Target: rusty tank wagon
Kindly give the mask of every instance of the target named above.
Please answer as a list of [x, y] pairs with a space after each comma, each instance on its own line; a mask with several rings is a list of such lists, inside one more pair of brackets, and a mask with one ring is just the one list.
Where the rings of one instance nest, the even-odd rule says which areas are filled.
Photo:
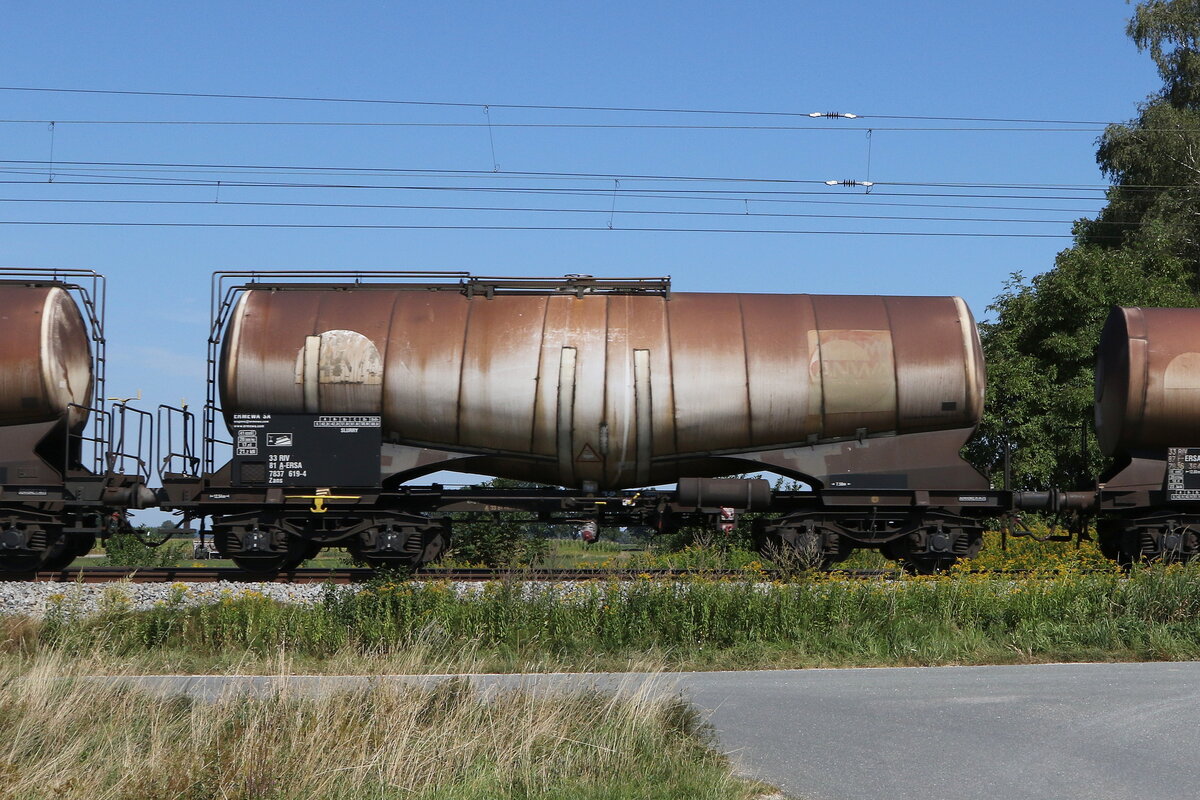
[[[208, 395], [200, 454], [181, 435], [162, 449], [162, 506], [212, 520], [216, 547], [246, 568], [267, 573], [295, 565], [325, 546], [346, 547], [359, 558], [376, 565], [419, 565], [439, 556], [451, 535], [445, 511], [502, 507], [535, 511], [542, 520], [649, 526], [661, 531], [696, 522], [729, 527], [742, 511], [762, 512], [754, 524], [761, 547], [831, 564], [858, 547], [873, 547], [918, 569], [935, 569], [979, 550], [983, 518], [1006, 511], [1012, 501], [958, 456], [983, 413], [984, 367], [975, 322], [960, 298], [674, 293], [668, 279], [568, 277], [564, 279], [484, 278], [461, 273], [288, 273], [218, 273], [214, 278]], [[459, 490], [406, 483], [442, 469], [527, 481], [522, 490]], [[803, 483], [796, 491], [772, 491], [765, 480], [721, 478], [751, 471], [771, 471]], [[164, 434], [194, 425], [191, 411], [164, 407]]]
[[1124, 563], [1147, 559], [1190, 559], [1200, 555], [1200, 309], [1117, 307], [1111, 311], [1103, 330], [1097, 351], [1095, 421], [1097, 434], [1104, 453], [1114, 458], [1114, 465], [1098, 482], [1093, 510], [1099, 515], [1097, 529], [1101, 550], [1109, 557]]
[[[155, 499], [146, 487], [150, 465], [139, 457], [137, 430], [126, 435], [126, 422], [131, 418], [141, 425], [149, 416], [121, 405], [107, 410], [104, 399], [104, 277], [89, 270], [36, 270], [0, 269], [0, 426], [0, 573], [18, 573], [64, 567], [123, 521], [124, 510]], [[149, 428], [142, 427], [142, 441], [148, 446]]]

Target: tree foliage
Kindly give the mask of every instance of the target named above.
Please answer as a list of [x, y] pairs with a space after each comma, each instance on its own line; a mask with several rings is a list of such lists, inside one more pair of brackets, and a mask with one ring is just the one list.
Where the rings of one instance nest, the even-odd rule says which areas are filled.
[[1106, 206], [1095, 219], [1080, 220], [1075, 227], [1075, 244], [1058, 255], [1053, 269], [1029, 280], [1016, 273], [990, 307], [994, 319], [979, 326], [989, 367], [988, 408], [978, 436], [968, 446], [967, 457], [998, 480], [1006, 443], [1012, 442], [1015, 488], [1069, 487], [1084, 484], [1104, 467], [1093, 436], [1084, 452], [1080, 432], [1091, 422], [1095, 349], [1104, 320], [1113, 306], [1200, 306], [1200, 40], [1200, 0], [1149, 0], [1138, 5], [1126, 31], [1139, 49], [1148, 52], [1158, 67], [1164, 86], [1141, 104], [1135, 120], [1107, 127], [1098, 144], [1097, 163], [1111, 183]]

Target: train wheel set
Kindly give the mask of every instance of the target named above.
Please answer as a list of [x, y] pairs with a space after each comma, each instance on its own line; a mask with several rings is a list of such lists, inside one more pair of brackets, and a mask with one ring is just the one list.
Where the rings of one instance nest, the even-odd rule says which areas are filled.
[[[1116, 466], [1090, 490], [1000, 491], [959, 455], [981, 418], [986, 369], [974, 320], [961, 298], [680, 293], [664, 278], [491, 278], [436, 272], [223, 272], [213, 275], [206, 401], [200, 412], [163, 405], [155, 416], [122, 403], [105, 406], [104, 278], [89, 270], [0, 270], [0, 375], [0, 573], [60, 569], [127, 525], [127, 511], [157, 507], [210, 530], [215, 549], [247, 572], [264, 575], [294, 568], [326, 547], [342, 548], [372, 567], [417, 567], [440, 558], [452, 542], [452, 518], [508, 510], [528, 511], [537, 521], [585, 526], [639, 526], [666, 533], [692, 524], [730, 531], [742, 513], [754, 512], [753, 539], [766, 557], [828, 568], [859, 548], [873, 548], [917, 573], [935, 571], [978, 553], [987, 521], [1030, 510], [1070, 516], [1081, 536], [1093, 519], [1104, 555], [1124, 563], [1150, 558], [1189, 559], [1200, 554], [1200, 351], [1200, 310], [1114, 308], [1098, 347], [1096, 422], [1098, 438]], [[514, 479], [532, 488], [451, 488], [412, 482], [442, 469]], [[796, 480], [804, 488], [777, 492], [765, 480], [718, 477], [764, 470]]]

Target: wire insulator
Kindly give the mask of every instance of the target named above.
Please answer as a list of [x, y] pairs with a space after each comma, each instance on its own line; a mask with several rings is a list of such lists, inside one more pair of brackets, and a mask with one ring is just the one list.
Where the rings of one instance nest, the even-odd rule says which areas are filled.
[[858, 186], [870, 188], [876, 184], [872, 181], [859, 181], [852, 179], [845, 179], [840, 181], [836, 180], [828, 180], [823, 183], [828, 186], [837, 186], [839, 185], [847, 188], [860, 187]]

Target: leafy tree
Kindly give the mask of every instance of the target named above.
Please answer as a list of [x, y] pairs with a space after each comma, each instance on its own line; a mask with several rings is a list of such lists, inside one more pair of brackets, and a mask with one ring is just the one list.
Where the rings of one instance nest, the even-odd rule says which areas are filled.
[[[1093, 246], [1076, 246], [1059, 253], [1054, 269], [1030, 279], [1015, 273], [991, 307], [996, 320], [979, 325], [988, 367], [987, 405], [980, 431], [968, 445], [967, 458], [1000, 481], [1004, 447], [1011, 443], [1013, 483], [1018, 488], [1070, 487], [1083, 484], [1103, 468], [1103, 460], [1091, 431], [1095, 350], [1106, 316], [1114, 305], [1182, 307], [1196, 305], [1198, 299], [1185, 280], [1184, 267], [1178, 259], [1162, 258], [1138, 249], [1107, 250]], [[1086, 452], [1082, 449], [1083, 430], [1088, 430]]]
[[1076, 223], [1074, 245], [1059, 254], [1052, 270], [1028, 280], [1016, 273], [990, 307], [995, 319], [980, 326], [989, 369], [988, 405], [980, 432], [967, 448], [968, 458], [998, 479], [1006, 441], [1012, 441], [1015, 488], [1067, 487], [1084, 484], [1104, 466], [1092, 436], [1086, 453], [1081, 452], [1081, 428], [1091, 419], [1095, 349], [1104, 320], [1113, 305], [1200, 306], [1200, 82], [1200, 0], [1149, 0], [1138, 5], [1126, 31], [1140, 50], [1148, 50], [1163, 79], [1163, 88], [1142, 102], [1136, 120], [1107, 127], [1099, 143], [1097, 163], [1111, 183], [1105, 208], [1094, 218]]

